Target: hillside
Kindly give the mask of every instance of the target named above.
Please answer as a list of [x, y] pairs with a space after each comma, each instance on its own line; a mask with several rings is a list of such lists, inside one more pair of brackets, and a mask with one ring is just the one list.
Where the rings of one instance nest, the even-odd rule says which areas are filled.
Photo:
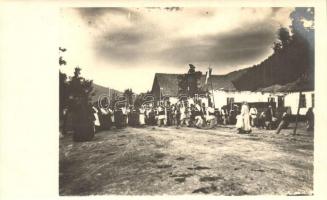
[[305, 19], [313, 22], [314, 18], [313, 11], [309, 9], [297, 8], [290, 16], [292, 20], [291, 30], [292, 34], [291, 36], [286, 28], [280, 28], [278, 34], [278, 41], [275, 42], [273, 47], [274, 53], [260, 63], [251, 67], [247, 68], [246, 72], [233, 81], [234, 86], [239, 90], [248, 90], [252, 91], [261, 90], [283, 90], [287, 91], [314, 90], [314, 30], [313, 26], [304, 26], [303, 19]]
[[225, 75], [227, 77], [231, 80], [236, 80], [238, 79], [246, 73], [247, 73], [247, 71], [251, 68], [245, 68], [243, 69], [242, 69], [235, 71], [229, 73]]
[[297, 91], [304, 90], [314, 90], [314, 48], [305, 39], [301, 38], [296, 38], [291, 40], [288, 45], [281, 49], [275, 52], [269, 57], [259, 64], [251, 67], [247, 68], [247, 70], [233, 81], [233, 83], [238, 90], [247, 90], [254, 91], [270, 87], [275, 85], [279, 85], [283, 86], [292, 83], [290, 87], [285, 88], [281, 87], [279, 90], [285, 89], [288, 91], [292, 88]]
[[281, 51], [272, 55], [261, 63], [252, 67], [248, 68], [247, 71], [237, 78], [233, 82], [236, 88], [240, 90], [249, 90], [254, 91], [260, 88], [264, 88], [269, 87], [273, 85], [284, 85], [296, 81], [301, 82], [305, 82], [310, 85], [302, 84], [306, 89], [314, 89], [314, 82], [313, 75], [314, 77], [313, 63], [309, 61], [311, 56], [309, 50], [305, 48], [298, 48], [297, 45], [290, 45]]
[[93, 90], [95, 95], [93, 96], [92, 97], [92, 102], [98, 101], [98, 98], [102, 95], [106, 94], [107, 96], [109, 93], [109, 89], [111, 95], [115, 93], [119, 95], [122, 95], [123, 93], [117, 90], [110, 88], [106, 87], [93, 83]]

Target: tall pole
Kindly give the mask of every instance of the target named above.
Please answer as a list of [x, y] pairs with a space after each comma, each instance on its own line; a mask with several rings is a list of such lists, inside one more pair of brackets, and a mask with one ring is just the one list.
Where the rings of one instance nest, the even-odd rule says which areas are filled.
[[293, 135], [296, 135], [297, 128], [298, 124], [298, 120], [300, 108], [301, 101], [302, 91], [300, 91], [299, 96], [298, 106], [296, 118], [295, 126], [293, 131]]
[[214, 96], [214, 92], [212, 82], [212, 80], [210, 76], [209, 77], [211, 85], [212, 95], [213, 101], [213, 105], [215, 109], [215, 103]]
[[215, 107], [214, 92], [213, 87], [211, 76], [212, 69], [210, 68], [210, 64], [208, 70], [209, 75], [208, 79], [210, 79], [211, 88], [212, 92], [213, 105], [214, 109]]

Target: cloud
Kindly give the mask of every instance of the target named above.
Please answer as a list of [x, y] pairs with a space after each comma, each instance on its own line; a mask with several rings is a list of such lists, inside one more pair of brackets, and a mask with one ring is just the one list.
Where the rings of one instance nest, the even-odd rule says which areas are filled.
[[[157, 8], [76, 8], [71, 16], [71, 22], [66, 25], [67, 35], [66, 39], [70, 44], [73, 54], [73, 47], [77, 45], [80, 50], [85, 46], [83, 52], [85, 56], [81, 58], [81, 51], [72, 56], [76, 62], [83, 59], [88, 61], [87, 65], [94, 66], [88, 70], [94, 77], [100, 77], [106, 81], [111, 80], [111, 84], [119, 84], [112, 81], [117, 79], [117, 75], [107, 76], [106, 70], [112, 74], [120, 74], [127, 70], [131, 73], [146, 74], [151, 82], [154, 72], [178, 73], [183, 71], [188, 64], [192, 63], [198, 66], [206, 66], [210, 63], [214, 67], [225, 70], [215, 70], [221, 73], [232, 71], [241, 67], [251, 66], [262, 61], [272, 53], [271, 47], [276, 39], [277, 30], [281, 26], [288, 27], [290, 23], [289, 15], [293, 8], [199, 8], [192, 7], [183, 8]], [[93, 58], [87, 58], [86, 54], [92, 54]], [[83, 23], [78, 25], [74, 23], [76, 21]], [[71, 13], [67, 13], [65, 21]], [[137, 80], [133, 82], [141, 82]]]
[[196, 62], [213, 63], [217, 66], [222, 66], [226, 65], [228, 66], [243, 65], [249, 62], [257, 59], [265, 55], [271, 51], [271, 44], [275, 41], [276, 37], [273, 26], [268, 23], [261, 23], [257, 24], [254, 24], [246, 28], [240, 28], [227, 32], [214, 35], [208, 35], [196, 38], [185, 38], [174, 41], [170, 47], [162, 51], [157, 53], [158, 58], [162, 57], [165, 63], [174, 62], [178, 65], [184, 65], [191, 62]]
[[132, 12], [129, 9], [125, 8], [116, 8], [98, 7], [93, 7], [87, 8], [89, 7], [85, 7], [81, 8], [77, 8], [75, 9], [79, 12], [80, 16], [88, 20], [91, 19], [95, 19], [109, 13], [116, 14], [128, 14], [128, 12]]
[[[227, 17], [232, 17], [233, 11], [239, 15], [246, 15], [250, 13], [256, 13], [260, 15], [259, 19], [250, 20], [243, 22], [243, 26], [230, 29], [223, 27], [231, 25], [222, 20], [221, 10], [209, 9], [198, 9], [162, 8], [149, 8], [138, 10], [134, 9], [116, 8], [95, 8], [90, 10], [86, 9], [79, 10], [80, 14], [89, 18], [97, 17], [98, 21], [95, 23], [102, 24], [102, 33], [99, 37], [95, 39], [94, 49], [100, 57], [111, 62], [124, 64], [128, 65], [128, 62], [136, 62], [140, 60], [151, 59], [155, 59], [164, 64], [177, 65], [192, 61], [203, 62], [214, 62], [219, 65], [226, 64], [237, 65], [259, 57], [268, 52], [270, 47], [274, 40], [275, 28], [275, 24], [270, 23], [268, 18], [272, 11], [277, 12], [281, 9], [251, 9], [231, 10]], [[176, 13], [168, 13], [164, 11], [183, 11]], [[134, 15], [138, 16], [138, 20], [132, 20]], [[186, 23], [173, 23], [178, 20]], [[120, 21], [118, 25], [113, 21]], [[220, 31], [225, 29], [225, 33]]]

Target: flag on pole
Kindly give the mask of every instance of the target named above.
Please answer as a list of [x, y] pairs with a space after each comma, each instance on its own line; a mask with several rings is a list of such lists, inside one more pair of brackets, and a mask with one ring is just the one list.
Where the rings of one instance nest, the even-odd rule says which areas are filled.
[[210, 77], [212, 72], [212, 68], [209, 67], [208, 71], [206, 73], [206, 77], [205, 84], [209, 83], [208, 82], [209, 77]]

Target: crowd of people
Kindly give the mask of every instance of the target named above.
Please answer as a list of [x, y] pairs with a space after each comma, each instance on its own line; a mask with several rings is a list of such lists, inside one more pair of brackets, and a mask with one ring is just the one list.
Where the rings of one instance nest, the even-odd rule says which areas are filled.
[[[235, 105], [224, 106], [219, 109], [214, 107], [210, 102], [206, 104], [199, 101], [195, 101], [191, 103], [188, 101], [180, 101], [173, 104], [168, 101], [164, 102], [160, 102], [156, 107], [152, 104], [146, 104], [138, 107], [124, 104], [116, 106], [115, 108], [107, 106], [100, 106], [96, 103], [90, 106], [90, 115], [94, 124], [95, 132], [102, 130], [108, 130], [114, 127], [118, 129], [128, 126], [136, 127], [153, 126], [175, 126], [176, 128], [185, 127], [189, 127], [209, 129], [222, 125], [234, 125], [239, 133], [250, 133], [253, 127], [270, 130], [276, 130], [277, 135], [283, 129], [288, 127], [290, 121], [291, 113], [290, 109], [286, 109], [282, 114], [276, 114], [276, 109], [272, 106], [268, 104], [267, 108], [258, 110], [255, 106], [249, 106], [249, 104], [244, 101], [241, 105], [233, 104]], [[308, 130], [313, 130], [313, 113], [312, 109], [308, 109], [307, 118]]]
[[253, 106], [249, 106], [245, 101], [241, 106], [224, 106], [219, 109], [210, 104], [201, 103], [201, 101], [197, 101], [193, 103], [189, 103], [188, 101], [183, 101], [172, 104], [168, 101], [166, 102], [161, 102], [156, 106], [149, 104], [138, 107], [122, 105], [115, 108], [108, 108], [98, 107], [96, 103], [92, 108], [94, 118], [94, 122], [96, 130], [104, 130], [112, 128], [110, 127], [122, 128], [129, 126], [135, 127], [152, 126], [174, 126], [177, 128], [183, 127], [206, 128], [208, 129], [216, 127], [218, 125], [235, 125], [239, 133], [247, 133], [251, 132], [251, 128], [255, 127], [269, 130], [273, 130], [277, 129], [277, 133], [279, 133], [281, 129], [288, 127], [291, 114], [290, 109], [286, 109], [281, 115], [277, 116], [275, 108], [269, 104], [262, 112], [258, 112], [257, 108]]

